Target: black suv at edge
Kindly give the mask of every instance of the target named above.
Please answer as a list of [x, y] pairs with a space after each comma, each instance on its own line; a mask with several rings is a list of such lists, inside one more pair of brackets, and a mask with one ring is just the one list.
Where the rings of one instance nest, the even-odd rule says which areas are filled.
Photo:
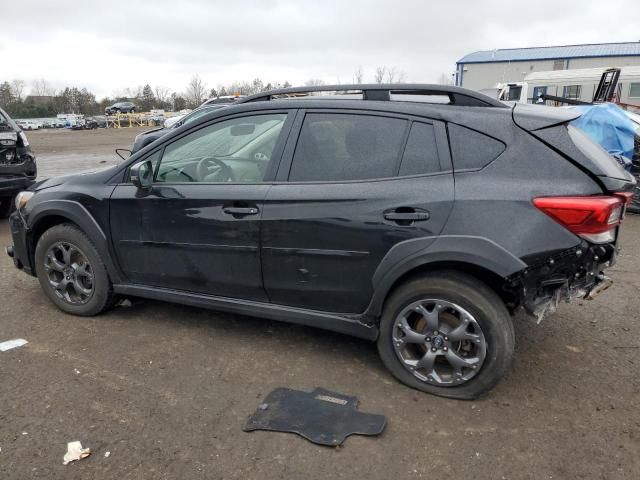
[[[14, 245], [7, 249], [17, 267], [38, 278], [45, 293], [62, 311], [78, 315], [96, 315], [111, 306], [117, 296], [139, 296], [310, 325], [375, 340], [383, 362], [398, 380], [423, 391], [455, 398], [473, 398], [490, 389], [509, 368], [514, 348], [513, 312], [522, 309], [539, 318], [552, 311], [561, 299], [592, 297], [611, 284], [601, 271], [616, 261], [618, 231], [635, 182], [605, 151], [569, 123], [580, 113], [538, 106], [507, 106], [481, 94], [459, 88], [428, 85], [353, 85], [276, 90], [249, 97], [179, 128], [131, 156], [124, 164], [98, 173], [49, 179], [20, 194], [19, 209], [10, 219]], [[336, 95], [310, 95], [331, 90]]]
[[137, 107], [131, 102], [126, 101], [124, 102], [118, 102], [110, 106], [105, 108], [105, 115], [113, 115], [117, 113], [135, 113]]
[[32, 152], [26, 136], [19, 126], [13, 121], [5, 111], [0, 108], [0, 218], [6, 218], [13, 209], [15, 195], [19, 192], [26, 189], [33, 184], [37, 174], [36, 159]]

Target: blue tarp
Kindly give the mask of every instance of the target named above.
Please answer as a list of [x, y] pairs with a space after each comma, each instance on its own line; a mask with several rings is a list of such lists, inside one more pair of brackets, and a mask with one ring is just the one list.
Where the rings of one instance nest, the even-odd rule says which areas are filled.
[[571, 122], [576, 127], [580, 129], [591, 138], [599, 144], [612, 155], [621, 155], [625, 157], [630, 161], [633, 157], [634, 143], [634, 125], [621, 108], [613, 104], [605, 103], [606, 104], [578, 106], [575, 108], [583, 112], [582, 116]]

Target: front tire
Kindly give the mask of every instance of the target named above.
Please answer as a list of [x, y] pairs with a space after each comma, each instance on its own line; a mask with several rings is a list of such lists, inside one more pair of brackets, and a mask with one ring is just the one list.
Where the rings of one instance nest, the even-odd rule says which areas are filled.
[[58, 308], [67, 313], [82, 316], [95, 316], [111, 305], [113, 296], [111, 281], [96, 248], [88, 237], [74, 225], [61, 223], [44, 232], [38, 241], [35, 252], [35, 266], [38, 279], [44, 292]]
[[411, 279], [396, 289], [387, 300], [384, 306], [377, 345], [382, 361], [396, 378], [410, 387], [429, 393], [445, 397], [460, 399], [474, 399], [494, 387], [511, 366], [515, 342], [515, 334], [510, 316], [503, 302], [493, 290], [483, 283], [471, 276], [453, 271], [441, 271]]

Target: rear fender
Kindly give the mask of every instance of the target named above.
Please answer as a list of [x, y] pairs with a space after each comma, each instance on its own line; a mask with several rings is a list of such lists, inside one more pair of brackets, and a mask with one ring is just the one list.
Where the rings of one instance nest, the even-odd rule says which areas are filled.
[[402, 276], [415, 269], [433, 264], [447, 262], [464, 263], [490, 271], [502, 278], [505, 278], [528, 267], [527, 264], [496, 243], [486, 238], [474, 236], [452, 235], [447, 235], [434, 238], [430, 237], [409, 240], [396, 244], [385, 256], [375, 272], [372, 280], [374, 292], [372, 300], [365, 315], [377, 317], [381, 314], [384, 301], [388, 293]]

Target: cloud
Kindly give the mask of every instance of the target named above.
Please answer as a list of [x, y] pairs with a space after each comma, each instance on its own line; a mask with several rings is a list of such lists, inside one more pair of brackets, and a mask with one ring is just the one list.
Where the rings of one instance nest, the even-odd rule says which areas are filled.
[[436, 82], [441, 75], [453, 73], [456, 60], [473, 51], [496, 48], [639, 40], [636, 21], [640, 16], [640, 3], [635, 0], [609, 1], [606, 17], [595, 2], [583, 2], [579, 6], [543, 0], [523, 8], [522, 4], [500, 1], [429, 2], [416, 0], [390, 1], [361, 0], [291, 1], [167, 1], [139, 2], [112, 0], [108, 2], [48, 1], [22, 0], [19, 7], [3, 8], [0, 35], [1, 81], [22, 78], [28, 82], [42, 77], [57, 88], [72, 84], [88, 88], [100, 97], [147, 83], [164, 85], [176, 91], [183, 90], [190, 76], [197, 73], [211, 86], [260, 77], [264, 82], [285, 81], [298, 85], [311, 78], [320, 78], [328, 82], [351, 81], [355, 68], [362, 66], [366, 80], [372, 81], [375, 66], [388, 65], [406, 73], [406, 80], [414, 82]]

